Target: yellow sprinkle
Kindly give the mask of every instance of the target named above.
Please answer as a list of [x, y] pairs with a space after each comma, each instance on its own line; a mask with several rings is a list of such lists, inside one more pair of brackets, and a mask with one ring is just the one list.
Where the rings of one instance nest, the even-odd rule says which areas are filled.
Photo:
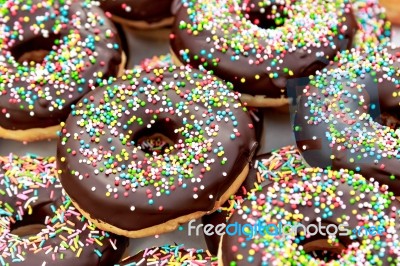
[[94, 238], [95, 242], [100, 246], [103, 246], [103, 243], [101, 242], [99, 242], [101, 241], [96, 238]]
[[80, 248], [76, 254], [76, 257], [80, 257], [80, 256], [82, 252], [82, 248]]

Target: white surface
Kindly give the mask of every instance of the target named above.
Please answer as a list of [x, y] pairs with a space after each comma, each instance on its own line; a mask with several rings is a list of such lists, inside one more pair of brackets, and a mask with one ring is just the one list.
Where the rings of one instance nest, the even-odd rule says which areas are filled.
[[[129, 46], [131, 48], [129, 62], [130, 68], [147, 57], [165, 54], [169, 51], [168, 40], [168, 31], [164, 31], [148, 32], [144, 33], [127, 29]], [[280, 147], [294, 143], [293, 135], [291, 129], [289, 114], [284, 113], [268, 109], [266, 109], [264, 123], [265, 129], [259, 153], [264, 153]], [[185, 244], [185, 246], [195, 248], [205, 248], [205, 243], [203, 237], [187, 236], [187, 229], [186, 226], [175, 232], [158, 236], [139, 239], [132, 239], [131, 244], [127, 253], [134, 254], [142, 249], [152, 246], [177, 243], [178, 244]], [[2, 155], [13, 153], [20, 155], [28, 153], [32, 153], [44, 156], [56, 155], [56, 141], [47, 141], [25, 144], [13, 141], [0, 140], [0, 147]], [[400, 45], [400, 27], [393, 36], [393, 43]]]

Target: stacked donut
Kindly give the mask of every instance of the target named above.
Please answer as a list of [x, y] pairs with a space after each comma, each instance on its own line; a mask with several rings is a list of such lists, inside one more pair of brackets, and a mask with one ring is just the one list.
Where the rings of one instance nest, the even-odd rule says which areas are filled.
[[[400, 265], [400, 204], [395, 197], [400, 195], [399, 173], [398, 90], [400, 86], [400, 49], [390, 43], [391, 24], [386, 18], [385, 11], [376, 0], [328, 1], [296, 0], [229, 0], [97, 1], [81, 0], [59, 1], [19, 1], [4, 0], [0, 7], [0, 138], [29, 142], [49, 138], [57, 138], [57, 157], [17, 156], [12, 154], [0, 158], [0, 265], [7, 265], [295, 265]], [[225, 225], [225, 235], [206, 238], [209, 251], [174, 243], [152, 245], [133, 256], [126, 249], [130, 238], [141, 238], [170, 232], [199, 217], [206, 224]], [[292, 99], [296, 109], [293, 131], [298, 148], [288, 146], [270, 153], [256, 156], [264, 135], [262, 119], [256, 112], [270, 114], [260, 108], [286, 106]], [[160, 27], [168, 32], [171, 54], [165, 57], [153, 57], [130, 69], [128, 45], [128, 28], [158, 37]], [[228, 230], [233, 225], [240, 227], [234, 234]]]

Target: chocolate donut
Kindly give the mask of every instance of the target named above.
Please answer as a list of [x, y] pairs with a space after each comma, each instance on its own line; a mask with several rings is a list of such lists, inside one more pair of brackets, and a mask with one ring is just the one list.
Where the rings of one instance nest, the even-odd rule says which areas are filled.
[[164, 27], [172, 24], [173, 18], [171, 11], [171, 6], [174, 0], [159, 0], [155, 1], [147, 0], [101, 0], [101, 6], [105, 11], [110, 13], [113, 20], [124, 25], [143, 29]]
[[21, 157], [10, 154], [10, 157], [0, 157], [0, 253], [0, 265], [99, 265], [110, 265], [119, 261], [128, 243], [127, 239], [99, 230], [91, 223], [86, 220], [73, 206], [69, 198], [64, 196], [60, 183], [56, 176], [55, 157], [39, 158], [33, 155]]
[[[234, 89], [242, 93], [244, 101], [253, 106], [279, 106], [287, 103], [286, 85], [288, 80], [307, 76], [324, 67], [335, 55], [338, 51], [351, 47], [353, 38], [358, 27], [349, 1], [321, 1], [316, 4], [314, 0], [284, 1], [250, 1], [228, 0], [216, 1], [196, 0], [183, 0], [182, 5], [177, 13], [171, 36], [171, 47], [176, 60], [193, 66], [212, 70], [217, 76], [234, 84]], [[250, 96], [262, 96], [254, 99]]]
[[254, 126], [245, 107], [238, 99], [238, 94], [232, 91], [230, 86], [212, 75], [188, 68], [171, 66], [163, 69], [155, 69], [148, 73], [138, 69], [131, 70], [118, 79], [110, 80], [84, 97], [73, 109], [61, 130], [57, 151], [58, 164], [61, 182], [77, 207], [101, 229], [132, 237], [141, 237], [175, 230], [180, 224], [200, 217], [209, 211], [217, 209], [236, 191], [247, 174], [249, 164], [257, 146], [254, 134]]
[[98, 6], [100, 2], [87, 0], [83, 1], [75, 0], [64, 2], [45, 1], [41, 0], [23, 1], [8, 0], [2, 2], [0, 9], [0, 35], [2, 40], [0, 44], [0, 137], [26, 141], [57, 137], [56, 133], [60, 122], [65, 120], [69, 113], [71, 104], [75, 103], [103, 79], [113, 75], [117, 75], [122, 61], [122, 53], [120, 41], [113, 23], [107, 19], [103, 11]]
[[197, 266], [206, 265], [212, 265], [217, 266], [217, 258], [213, 256], [206, 251], [201, 249], [185, 248], [183, 244], [181, 245], [166, 245], [159, 247], [155, 247], [143, 250], [134, 256], [127, 257], [115, 266], [128, 266], [151, 265], [199, 265]]
[[334, 171], [317, 168], [307, 168], [296, 172], [283, 173], [280, 180], [266, 186], [261, 191], [250, 194], [247, 199], [231, 217], [228, 223], [239, 225], [247, 228], [239, 233], [230, 235], [226, 234], [222, 237], [219, 254], [219, 265], [400, 265], [400, 245], [399, 241], [400, 221], [400, 204], [385, 185], [380, 186], [378, 182], [371, 182], [359, 175], [347, 170]]
[[[305, 163], [299, 153], [295, 146], [288, 146], [275, 150], [269, 153], [256, 156], [251, 163], [249, 173], [241, 187], [223, 206], [213, 213], [202, 217], [202, 225], [212, 224], [214, 228], [219, 224], [226, 224], [228, 220], [233, 213], [235, 209], [239, 208], [243, 202], [252, 191], [261, 191], [262, 187], [273, 182], [275, 180], [280, 180], [282, 173], [294, 173], [306, 167]], [[206, 244], [209, 250], [212, 254], [217, 254], [220, 241], [220, 237], [217, 233], [210, 235], [205, 235]]]
[[311, 78], [311, 83], [304, 90], [298, 103], [294, 130], [298, 148], [309, 165], [337, 169], [344, 168], [351, 169], [367, 178], [373, 178], [381, 183], [386, 184], [396, 195], [400, 195], [400, 176], [399, 133], [397, 128], [399, 119], [399, 104], [398, 91], [400, 87], [400, 48], [390, 46], [366, 48], [362, 50], [343, 52], [329, 67]]

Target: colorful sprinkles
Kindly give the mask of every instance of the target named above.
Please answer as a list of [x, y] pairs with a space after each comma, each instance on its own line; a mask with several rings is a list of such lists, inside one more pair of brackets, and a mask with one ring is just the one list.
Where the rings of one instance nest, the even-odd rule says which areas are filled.
[[[285, 147], [275, 150], [270, 153], [259, 155], [254, 158], [252, 162], [252, 166], [245, 180], [237, 192], [233, 195], [218, 209], [213, 213], [202, 217], [202, 224], [212, 224], [216, 226], [220, 223], [226, 223], [234, 212], [240, 208], [247, 196], [256, 191], [261, 191], [263, 187], [275, 181], [278, 181], [282, 179], [284, 175], [290, 176], [290, 174], [294, 174], [307, 166], [295, 146], [285, 146]], [[207, 245], [210, 251], [217, 255], [220, 237], [218, 236], [209, 236], [205, 235]]]
[[362, 47], [366, 45], [381, 45], [390, 42], [391, 32], [391, 23], [387, 19], [385, 9], [380, 5], [379, 0], [351, 0], [352, 8], [355, 13], [358, 25], [358, 30], [354, 40], [354, 47]]
[[[298, 115], [294, 130], [300, 151], [314, 154], [332, 161], [332, 167], [352, 169], [366, 176], [371, 176], [380, 182], [388, 184], [390, 189], [396, 193], [400, 193], [400, 187], [397, 180], [400, 176], [397, 165], [400, 153], [398, 121], [399, 117], [397, 111], [399, 106], [398, 93], [400, 86], [400, 49], [389, 45], [385, 46], [371, 47], [366, 46], [361, 50], [346, 51], [337, 56], [331, 67], [322, 71], [311, 77], [310, 85], [303, 92], [301, 103], [298, 108]], [[306, 154], [305, 158], [311, 166], [321, 166], [314, 160]], [[323, 146], [318, 148], [312, 142], [322, 140]]]
[[[114, 261], [118, 261], [118, 253], [121, 257], [126, 244], [122, 238], [112, 237], [109, 233], [99, 230], [74, 209], [69, 198], [63, 195], [61, 185], [56, 176], [55, 157], [43, 158], [31, 155], [21, 157], [11, 154], [7, 157], [0, 157], [0, 252], [0, 265], [14, 265], [28, 260], [33, 265], [60, 265], [60, 261], [67, 260], [74, 265], [85, 265], [90, 261], [79, 256], [89, 256], [96, 253], [95, 262], [101, 261], [105, 247], [113, 248], [116, 252]], [[21, 226], [32, 225], [42, 225], [38, 232], [20, 235], [13, 233]]]
[[[94, 209], [97, 203], [126, 205], [120, 212], [125, 212], [127, 216], [152, 212], [159, 213], [168, 213], [180, 208], [182, 212], [193, 210], [208, 210], [219, 197], [221, 184], [231, 184], [247, 164], [256, 146], [254, 128], [246, 107], [238, 100], [239, 94], [231, 90], [231, 84], [222, 81], [211, 75], [186, 67], [169, 66], [165, 68], [146, 71], [135, 69], [128, 71], [119, 79], [111, 79], [105, 82], [102, 87], [86, 96], [73, 108], [70, 116], [60, 132], [59, 150], [60, 176], [65, 189], [78, 204], [92, 214], [93, 211], [99, 220], [105, 214]], [[163, 134], [174, 142], [160, 152], [144, 149], [141, 145], [144, 137], [149, 137], [156, 133]], [[76, 186], [82, 187], [90, 197], [80, 200], [79, 194], [73, 195]], [[176, 203], [185, 199], [193, 203], [191, 207]], [[139, 226], [139, 223], [134, 225], [130, 224], [125, 226]], [[125, 223], [119, 219], [116, 223]]]
[[[235, 209], [239, 208], [241, 204], [251, 192], [257, 191], [261, 191], [263, 186], [264, 186], [272, 181], [279, 181], [285, 176], [295, 173], [307, 167], [299, 152], [295, 146], [287, 146], [273, 151], [269, 154], [261, 155], [257, 156], [253, 164], [255, 171], [250, 172], [244, 183], [236, 194], [232, 195], [228, 201], [220, 208], [216, 211], [226, 213], [226, 218], [228, 219]], [[255, 176], [251, 175], [255, 172]]]
[[[282, 180], [283, 176], [287, 176], [295, 173], [307, 167], [299, 152], [295, 146], [284, 146], [286, 147], [272, 151], [270, 156], [267, 158], [256, 159], [254, 166], [257, 170], [257, 180], [270, 180], [277, 181]], [[262, 190], [259, 187], [258, 190]]]
[[[305, 226], [319, 221], [337, 225], [343, 223], [348, 224], [349, 230], [363, 226], [381, 226], [386, 229], [384, 234], [373, 236], [369, 235], [357, 236], [350, 232], [349, 242], [336, 260], [326, 261], [314, 257], [304, 251], [303, 246], [309, 236], [305, 235], [302, 231], [296, 235], [283, 235], [257, 234], [250, 240], [246, 241], [244, 236], [224, 236], [222, 244], [222, 256], [224, 265], [331, 265], [399, 265], [400, 261], [400, 242], [398, 233], [400, 229], [400, 204], [395, 199], [393, 193], [388, 191], [386, 186], [381, 186], [372, 180], [367, 180], [361, 176], [348, 170], [331, 171], [318, 168], [308, 168], [283, 173], [281, 180], [267, 186], [260, 191], [253, 191], [242, 205], [232, 216], [228, 223], [250, 224], [254, 226], [258, 224], [280, 223], [287, 224], [301, 223]], [[341, 236], [331, 234], [326, 240], [333, 246], [343, 244]]]
[[[3, 117], [1, 126], [7, 128], [20, 129], [24, 124], [28, 124], [32, 127], [40, 127], [56, 125], [68, 115], [70, 105], [89, 91], [104, 78], [117, 73], [121, 56], [120, 42], [113, 25], [104, 15], [103, 11], [98, 8], [100, 2], [87, 0], [81, 1], [76, 0], [68, 1], [34, 1], [8, 0], [2, 2], [0, 9], [0, 37], [0, 110]], [[24, 54], [20, 55], [19, 49], [23, 52], [41, 52], [44, 56], [36, 63], [33, 56], [28, 56], [23, 61], [19, 61]], [[118, 63], [113, 66], [111, 62]]]
[[[278, 0], [273, 1], [205, 0], [198, 1], [190, 0], [181, 0], [182, 8], [178, 13], [171, 37], [171, 45], [174, 52], [180, 61], [201, 68], [212, 69], [216, 75], [233, 83], [239, 92], [254, 95], [265, 95], [272, 98], [287, 97], [286, 90], [287, 80], [297, 78], [305, 78], [316, 70], [321, 69], [333, 58], [338, 51], [347, 49], [353, 43], [357, 46], [362, 46], [366, 42], [375, 43], [388, 42], [390, 35], [390, 24], [386, 20], [383, 10], [378, 4], [377, 0], [350, 1]], [[271, 25], [263, 27], [263, 18]], [[353, 42], [353, 34], [358, 31], [357, 36]], [[256, 12], [259, 16], [253, 17]]]

